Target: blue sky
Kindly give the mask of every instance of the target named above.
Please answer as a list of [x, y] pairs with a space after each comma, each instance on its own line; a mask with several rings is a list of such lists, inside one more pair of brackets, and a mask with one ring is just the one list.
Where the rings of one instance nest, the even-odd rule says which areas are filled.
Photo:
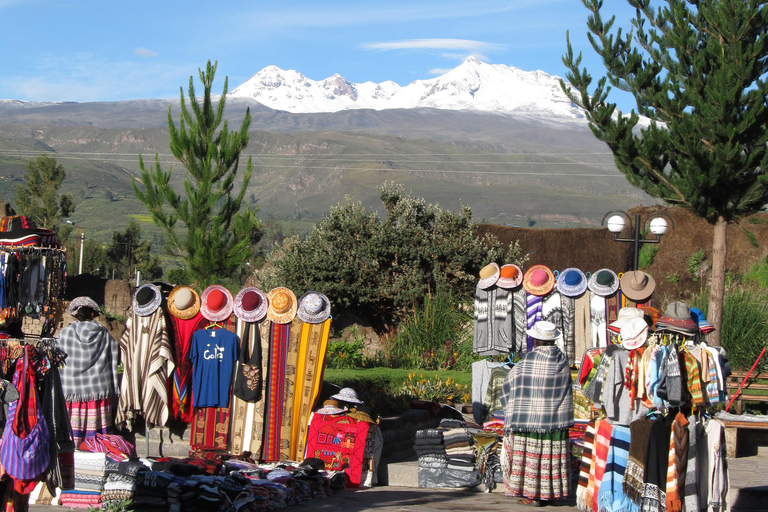
[[[393, 80], [403, 86], [417, 79], [430, 79], [458, 65], [464, 58], [473, 55], [488, 63], [511, 65], [527, 71], [538, 69], [562, 77], [567, 72], [561, 60], [566, 48], [566, 30], [570, 32], [575, 51], [583, 50], [585, 64], [594, 77], [602, 73], [600, 62], [585, 37], [588, 12], [580, 0], [438, 1], [390, 0], [383, 2], [253, 1], [205, 2], [190, 0], [185, 2], [136, 0], [128, 2], [61, 0], [0, 0], [0, 19], [4, 20], [0, 37], [0, 99], [79, 102], [178, 97], [179, 91], [208, 59], [218, 61], [216, 92], [221, 90], [224, 75], [229, 77], [230, 91], [267, 65], [296, 70], [316, 81], [338, 73], [353, 82]], [[622, 0], [608, 0], [606, 10], [618, 13], [620, 26], [628, 27], [633, 10]]]

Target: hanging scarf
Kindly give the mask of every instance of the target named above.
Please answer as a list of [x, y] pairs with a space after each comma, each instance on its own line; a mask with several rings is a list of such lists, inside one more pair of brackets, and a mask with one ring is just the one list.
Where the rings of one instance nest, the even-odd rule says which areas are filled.
[[[542, 320], [542, 315], [543, 297], [531, 294], [527, 294], [526, 301], [527, 307], [526, 311], [527, 327], [528, 329], [532, 329], [536, 322]], [[534, 347], [534, 339], [528, 335], [527, 338], [527, 352], [533, 351]]]
[[505, 434], [523, 431], [544, 433], [569, 427], [574, 424], [572, 380], [569, 365], [562, 351], [553, 345], [538, 347], [524, 356], [510, 371], [502, 388], [502, 394], [508, 398], [505, 409]]
[[580, 463], [578, 484], [576, 492], [576, 500], [577, 508], [583, 511], [588, 510], [586, 497], [589, 481], [590, 469], [593, 465], [593, 445], [595, 437], [595, 428], [596, 420], [592, 419], [588, 424], [585, 434], [585, 440]]
[[623, 483], [623, 489], [625, 494], [635, 503], [639, 505], [641, 496], [643, 489], [643, 482], [645, 470], [645, 461], [651, 428], [653, 424], [652, 420], [646, 416], [631, 423], [630, 425], [631, 439], [629, 451], [629, 456]]
[[592, 446], [592, 456], [590, 462], [589, 472], [587, 486], [584, 496], [584, 511], [591, 511], [595, 493], [596, 481], [597, 455], [598, 435], [601, 425], [606, 420], [598, 418], [595, 422], [594, 431], [594, 436]]
[[513, 292], [513, 315], [515, 342], [514, 347], [514, 352], [522, 354], [527, 353], [528, 349], [527, 342], [527, 336], [525, 331], [527, 327], [527, 318], [526, 314], [527, 304], [527, 292], [521, 287]]
[[196, 330], [203, 329], [208, 322], [199, 311], [195, 316], [189, 319], [181, 319], [169, 314], [171, 321], [174, 356], [176, 367], [172, 375], [172, 409], [174, 417], [186, 423], [191, 423], [194, 417], [194, 412], [192, 408], [192, 397], [191, 386], [193, 365], [189, 356], [192, 335]]
[[626, 426], [615, 425], [612, 431], [609, 450], [607, 458], [605, 472], [601, 484], [598, 496], [599, 511], [608, 512], [639, 512], [639, 506], [628, 498], [623, 491], [623, 480], [627, 465], [630, 445], [630, 428]]
[[562, 320], [562, 328], [565, 351], [567, 357], [570, 365], [574, 365], [576, 360], [575, 349], [575, 299], [570, 297], [561, 296]]
[[603, 420], [599, 425], [595, 439], [595, 458], [594, 463], [595, 465], [594, 490], [591, 503], [592, 511], [598, 511], [598, 502], [599, 490], [602, 485], [604, 475], [607, 461], [613, 427], [607, 420]]
[[689, 437], [688, 455], [683, 495], [684, 503], [684, 510], [695, 512], [699, 510], [699, 504], [697, 482], [698, 482], [696, 454], [697, 450], [696, 444], [697, 440], [698, 425], [694, 416], [690, 416], [688, 425]]
[[668, 468], [666, 482], [666, 508], [667, 512], [682, 512], [681, 494], [680, 489], [684, 488], [684, 483], [687, 462], [688, 440], [688, 421], [685, 416], [678, 412], [672, 426], [672, 433], [670, 441]]

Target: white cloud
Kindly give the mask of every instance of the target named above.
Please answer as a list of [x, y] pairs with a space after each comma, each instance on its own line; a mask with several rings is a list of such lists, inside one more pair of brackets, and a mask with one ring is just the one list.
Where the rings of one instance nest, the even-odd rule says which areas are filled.
[[134, 50], [134, 55], [140, 56], [142, 57], [151, 58], [155, 57], [159, 54], [158, 53], [148, 49], [141, 47], [139, 47]]
[[367, 43], [363, 44], [363, 48], [376, 51], [386, 51], [410, 49], [441, 50], [464, 50], [473, 52], [502, 50], [504, 48], [502, 45], [480, 41], [460, 39], [412, 39], [390, 42], [385, 42]]

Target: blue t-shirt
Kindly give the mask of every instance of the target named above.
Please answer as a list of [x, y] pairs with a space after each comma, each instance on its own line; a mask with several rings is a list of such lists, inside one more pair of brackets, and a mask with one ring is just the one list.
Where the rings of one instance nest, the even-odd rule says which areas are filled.
[[228, 407], [233, 368], [237, 355], [238, 342], [236, 334], [224, 329], [201, 329], [194, 332], [191, 343], [190, 356], [193, 366], [193, 374], [192, 383], [194, 407]]

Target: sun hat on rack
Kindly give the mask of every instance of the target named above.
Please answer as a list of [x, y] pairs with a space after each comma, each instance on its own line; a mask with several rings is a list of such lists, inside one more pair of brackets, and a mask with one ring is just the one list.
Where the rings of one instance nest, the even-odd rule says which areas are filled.
[[655, 281], [652, 276], [640, 270], [630, 271], [625, 273], [620, 280], [620, 287], [623, 294], [632, 301], [638, 302], [642, 302], [648, 299], [653, 293], [655, 289]]
[[506, 264], [501, 267], [499, 277], [496, 283], [497, 286], [506, 289], [512, 289], [521, 285], [523, 278], [523, 273], [519, 266], [512, 264]]
[[482, 289], [487, 289], [496, 284], [497, 281], [500, 275], [500, 269], [497, 263], [492, 262], [482, 268], [479, 273], [480, 278], [478, 282], [478, 286]]
[[314, 291], [308, 291], [299, 298], [296, 314], [302, 322], [313, 324], [319, 324], [325, 322], [330, 316], [331, 309], [329, 300], [324, 294]]
[[526, 333], [533, 338], [537, 340], [548, 341], [556, 340], [560, 336], [561, 332], [557, 328], [554, 323], [546, 321], [537, 321], [531, 329], [526, 329]]
[[523, 288], [530, 294], [538, 296], [544, 296], [551, 292], [554, 287], [555, 279], [553, 272], [547, 266], [539, 264], [531, 267], [525, 272], [523, 279]]
[[314, 412], [316, 413], [314, 414], [331, 415], [340, 414], [346, 412], [348, 408], [342, 408], [337, 400], [330, 399], [323, 402], [323, 407]]
[[295, 294], [287, 288], [283, 287], [278, 287], [273, 289], [268, 293], [267, 298], [268, 302], [267, 317], [270, 321], [281, 324], [289, 323], [295, 318], [298, 304]]
[[91, 309], [97, 313], [97, 317], [100, 313], [100, 309], [98, 305], [94, 300], [87, 296], [83, 296], [73, 299], [70, 303], [68, 309], [69, 314], [75, 317], [80, 309], [85, 308]]
[[364, 404], [364, 402], [359, 399], [357, 394], [355, 390], [351, 388], [347, 387], [342, 389], [336, 394], [331, 396], [331, 398], [343, 402], [359, 404]]
[[664, 314], [660, 316], [656, 323], [657, 330], [668, 330], [685, 334], [695, 334], [699, 329], [697, 323], [692, 319], [689, 306], [685, 303], [680, 301], [669, 303]]
[[634, 307], [624, 307], [619, 310], [616, 321], [608, 325], [608, 329], [613, 332], [619, 333], [624, 325], [631, 319], [636, 318], [643, 319], [645, 314], [644, 310]]
[[169, 294], [167, 304], [168, 312], [173, 316], [182, 320], [186, 320], [195, 317], [200, 310], [200, 296], [192, 287], [185, 285], [177, 285]]
[[701, 333], [707, 334], [715, 330], [715, 329], [706, 319], [702, 311], [696, 308], [690, 308], [691, 318], [696, 322]]
[[630, 319], [622, 326], [620, 331], [621, 345], [628, 350], [634, 350], [644, 345], [648, 336], [648, 325], [642, 317], [635, 317]]
[[564, 270], [560, 273], [557, 279], [556, 286], [561, 295], [568, 297], [580, 297], [587, 289], [587, 279], [584, 273], [578, 268], [571, 267]]
[[256, 287], [250, 286], [246, 286], [237, 293], [234, 302], [234, 312], [237, 317], [242, 320], [249, 323], [259, 322], [266, 316], [268, 307], [268, 301], [266, 296], [263, 291]]
[[140, 316], [148, 316], [154, 313], [158, 308], [162, 301], [162, 295], [160, 290], [156, 285], [149, 283], [145, 283], [138, 288], [134, 295], [132, 303], [132, 309], [134, 313]]
[[214, 284], [207, 287], [203, 292], [201, 296], [201, 310], [203, 317], [212, 322], [221, 322], [231, 317], [234, 307], [234, 301], [231, 292], [223, 286]]
[[588, 283], [588, 288], [597, 295], [604, 296], [609, 296], [614, 294], [618, 290], [619, 284], [618, 278], [612, 270], [608, 269], [600, 269], [591, 276]]

